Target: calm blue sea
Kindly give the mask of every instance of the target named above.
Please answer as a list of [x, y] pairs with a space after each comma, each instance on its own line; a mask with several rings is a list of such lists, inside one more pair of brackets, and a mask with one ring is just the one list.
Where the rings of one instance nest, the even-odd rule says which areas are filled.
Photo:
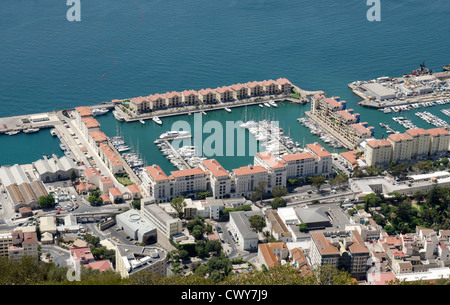
[[[369, 22], [366, 18], [368, 7], [365, 0], [152, 0], [81, 0], [81, 22], [70, 22], [65, 18], [68, 7], [65, 0], [8, 0], [1, 3], [0, 20], [0, 117], [42, 112], [95, 104], [105, 101], [176, 90], [208, 88], [255, 80], [284, 77], [305, 89], [326, 91], [328, 95], [339, 95], [367, 121], [372, 124], [370, 110], [357, 106], [359, 99], [346, 87], [349, 82], [385, 76], [398, 76], [417, 68], [424, 60], [431, 69], [440, 71], [442, 66], [450, 63], [450, 22], [450, 3], [446, 0], [381, 0], [381, 22]], [[0, 152], [1, 163], [21, 162], [16, 154], [10, 159]]]

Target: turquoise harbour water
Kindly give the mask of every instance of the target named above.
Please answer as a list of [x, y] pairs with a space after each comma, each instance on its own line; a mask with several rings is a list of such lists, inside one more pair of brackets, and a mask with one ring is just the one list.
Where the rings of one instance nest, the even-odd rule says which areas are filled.
[[[236, 1], [202, 0], [180, 1], [114, 0], [108, 1], [98, 0], [82, 1], [81, 22], [70, 22], [65, 18], [68, 7], [65, 1], [55, 0], [5, 1], [0, 12], [0, 30], [2, 41], [0, 45], [0, 117], [36, 113], [96, 104], [107, 101], [175, 90], [210, 88], [242, 82], [282, 77], [307, 90], [324, 90], [328, 96], [339, 96], [348, 102], [348, 107], [361, 114], [361, 119], [376, 128], [376, 137], [381, 138], [383, 132], [378, 122], [386, 122], [400, 132], [404, 129], [391, 120], [394, 115], [408, 116], [416, 125], [426, 128], [434, 127], [413, 116], [416, 110], [397, 114], [384, 114], [379, 111], [358, 106], [359, 99], [346, 85], [354, 80], [367, 80], [383, 76], [400, 76], [417, 68], [422, 61], [435, 71], [441, 71], [442, 66], [450, 63], [449, 23], [450, 3], [446, 0], [423, 1], [415, 0], [382, 1], [382, 22], [370, 22], [365, 18], [368, 7], [365, 0], [332, 1], [322, 0], [250, 0]], [[98, 117], [104, 131], [109, 135], [117, 134], [117, 126], [130, 144], [142, 154], [148, 164], [161, 163], [165, 171], [174, 170], [158, 150], [153, 140], [180, 117], [163, 119], [164, 125], [132, 123], [116, 123], [112, 116]], [[46, 153], [59, 152], [58, 142], [46, 129], [36, 134], [10, 137], [0, 136], [0, 164], [29, 163]], [[286, 105], [263, 115], [259, 107], [248, 108], [248, 113], [261, 118], [279, 118], [281, 127], [297, 141], [308, 143], [319, 140], [295, 120], [310, 106]], [[222, 111], [204, 116], [204, 120], [243, 119], [244, 108], [235, 108], [231, 114]], [[230, 169], [253, 162], [251, 156], [233, 158], [217, 157], [225, 168]], [[445, 120], [449, 118], [439, 112], [445, 105], [425, 109]]]

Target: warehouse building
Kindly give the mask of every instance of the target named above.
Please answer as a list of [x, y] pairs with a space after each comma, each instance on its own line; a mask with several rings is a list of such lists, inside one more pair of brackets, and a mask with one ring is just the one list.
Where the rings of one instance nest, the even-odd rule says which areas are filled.
[[396, 92], [392, 89], [386, 87], [378, 83], [369, 83], [364, 85], [364, 86], [366, 90], [366, 95], [373, 97], [380, 101], [388, 100], [390, 99], [394, 99], [396, 96]]

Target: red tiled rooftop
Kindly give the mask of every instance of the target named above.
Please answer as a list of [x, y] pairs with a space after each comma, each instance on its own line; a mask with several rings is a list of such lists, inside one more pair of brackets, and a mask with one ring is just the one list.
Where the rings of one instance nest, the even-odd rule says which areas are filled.
[[152, 178], [157, 181], [164, 180], [168, 180], [168, 176], [163, 172], [159, 165], [154, 165], [146, 167], [145, 168]]
[[199, 167], [195, 168], [189, 169], [180, 170], [171, 172], [171, 175], [176, 178], [180, 177], [184, 177], [194, 175], [198, 175], [205, 174], [205, 171]]
[[342, 107], [342, 104], [339, 102], [334, 98], [324, 98], [323, 100], [333, 108], [338, 108]]
[[77, 107], [76, 106], [75, 111], [77, 111], [80, 116], [83, 117], [92, 116], [92, 112], [91, 109], [85, 106], [81, 106], [83, 107]]
[[407, 133], [411, 136], [425, 135], [429, 135], [429, 132], [426, 130], [422, 128], [416, 128], [412, 129], [406, 130], [406, 134]]
[[144, 97], [140, 96], [142, 97], [136, 97], [131, 99], [131, 102], [135, 104], [140, 104], [146, 101], [148, 101], [148, 97]]
[[284, 78], [281, 78], [277, 79], [277, 82], [281, 85], [285, 85], [287, 84], [292, 85], [290, 81], [288, 79]]
[[383, 146], [391, 146], [391, 142], [385, 139], [379, 139], [377, 140], [371, 140], [367, 142], [367, 145], [373, 148], [375, 148]]
[[248, 82], [247, 81], [246, 86], [250, 88], [255, 88], [257, 86], [262, 86], [262, 83], [257, 81], [252, 81], [254, 82]]
[[219, 87], [214, 90], [218, 93], [225, 93], [232, 90], [231, 89], [231, 88], [227, 86], [221, 86], [223, 87]]
[[82, 122], [85, 124], [87, 128], [92, 128], [99, 127], [100, 125], [98, 121], [95, 118], [91, 117], [84, 117], [83, 119], [82, 117]]
[[318, 156], [320, 157], [324, 157], [331, 156], [331, 153], [330, 153], [324, 148], [319, 144], [317, 143], [313, 143], [315, 144], [307, 144], [307, 147], [314, 153]]
[[215, 94], [215, 91], [212, 89], [208, 88], [206, 89], [201, 89], [199, 92], [199, 94], [204, 95], [211, 94]]
[[399, 133], [395, 134], [390, 134], [388, 138], [395, 142], [397, 142], [407, 140], [411, 140], [413, 139], [410, 135], [406, 134]]
[[431, 136], [447, 135], [450, 134], [450, 132], [443, 128], [436, 128], [432, 129], [429, 129], [428, 131]]
[[234, 84], [230, 86], [230, 88], [236, 91], [243, 90], [241, 89], [246, 89], [246, 85], [244, 84], [238, 83], [240, 84]]
[[283, 160], [276, 158], [272, 153], [265, 151], [267, 152], [260, 152], [256, 154], [271, 168], [280, 168], [285, 167], [284, 162]]
[[270, 80], [266, 80], [262, 81], [262, 83], [264, 86], [277, 85], [277, 82], [271, 79]]
[[370, 134], [371, 134], [371, 130], [367, 127], [366, 127], [361, 123], [355, 123], [357, 124], [352, 124], [350, 125], [355, 131], [361, 135]]
[[311, 153], [307, 152], [305, 153], [300, 153], [296, 154], [284, 155], [281, 157], [283, 160], [287, 162], [292, 161], [308, 159], [313, 159], [314, 157]]
[[121, 196], [122, 194], [120, 190], [118, 189], [120, 188], [115, 187], [114, 188], [110, 188], [109, 190], [110, 194], [114, 197]]
[[149, 95], [148, 98], [150, 101], [157, 101], [159, 99], [163, 99], [164, 101], [165, 97], [166, 96], [159, 94], [152, 94], [154, 95]]
[[131, 184], [133, 185], [128, 185], [127, 187], [132, 194], [137, 194], [141, 192], [139, 188], [136, 184]]
[[227, 176], [229, 175], [228, 171], [223, 168], [215, 159], [209, 159], [207, 160], [203, 160], [202, 162], [205, 167], [210, 171], [213, 176], [218, 177], [222, 177]]
[[170, 92], [167, 92], [165, 95], [166, 97], [170, 99], [171, 98], [177, 97], [175, 96], [181, 97], [181, 93], [174, 91]]
[[347, 151], [349, 152], [344, 152], [339, 154], [345, 159], [352, 164], [356, 163], [357, 162], [356, 155], [356, 151]]
[[262, 166], [258, 166], [248, 165], [250, 166], [246, 166], [235, 169], [233, 169], [233, 172], [238, 176], [253, 174], [259, 173], [268, 172], [268, 170]]
[[198, 96], [198, 92], [194, 90], [185, 90], [181, 93], [185, 96], [193, 95]]
[[337, 111], [336, 113], [345, 120], [347, 121], [356, 120], [356, 116], [351, 113], [347, 110], [340, 110], [342, 111]]
[[100, 176], [100, 172], [95, 168], [90, 167], [90, 168], [85, 169], [84, 174], [85, 172], [85, 175], [89, 178], [93, 177], [95, 175]]
[[89, 132], [89, 134], [95, 142], [103, 142], [107, 141], [107, 137], [105, 133], [99, 130], [97, 131], [95, 131]]

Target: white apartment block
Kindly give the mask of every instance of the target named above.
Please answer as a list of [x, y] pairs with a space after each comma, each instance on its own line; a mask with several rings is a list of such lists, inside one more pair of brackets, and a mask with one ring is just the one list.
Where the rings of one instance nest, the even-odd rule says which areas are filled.
[[368, 166], [388, 165], [391, 161], [391, 151], [392, 147], [391, 142], [385, 139], [379, 140], [371, 140], [366, 143], [364, 150], [364, 154], [365, 160]]
[[171, 171], [171, 176], [167, 176], [158, 165], [151, 165], [153, 166], [146, 167], [141, 177], [144, 184], [147, 188], [150, 196], [154, 198], [158, 203], [166, 202], [183, 195], [193, 194], [210, 189], [210, 177], [209, 173], [201, 168], [197, 168], [175, 171]]
[[141, 214], [145, 217], [152, 223], [154, 224], [158, 231], [162, 233], [165, 237], [169, 238], [173, 235], [180, 234], [182, 231], [182, 221], [178, 218], [174, 218], [166, 213], [165, 211], [156, 204], [152, 204], [148, 205], [144, 205], [141, 210]]
[[413, 138], [407, 134], [397, 133], [399, 134], [391, 134], [387, 140], [391, 142], [392, 148], [391, 160], [395, 160], [397, 162], [407, 161], [412, 159], [413, 153]]
[[254, 188], [258, 185], [261, 180], [267, 182], [265, 189], [266, 193], [268, 191], [269, 177], [269, 171], [265, 167], [256, 165], [249, 165], [247, 166], [241, 167], [233, 170], [233, 176], [235, 183], [235, 192], [237, 196], [241, 196], [246, 197], [254, 192]]
[[364, 148], [364, 155], [367, 165], [372, 166], [380, 166], [389, 164], [389, 162], [403, 162], [415, 159], [425, 159], [429, 156], [441, 155], [449, 151], [450, 139], [450, 132], [442, 128], [428, 129], [416, 128], [407, 130], [404, 134], [399, 133], [390, 135], [387, 140], [368, 140]]
[[201, 166], [204, 170], [210, 172], [210, 187], [213, 198], [220, 199], [228, 197], [234, 197], [235, 192], [232, 192], [232, 181], [230, 173], [226, 170], [214, 159], [207, 160], [203, 160]]

